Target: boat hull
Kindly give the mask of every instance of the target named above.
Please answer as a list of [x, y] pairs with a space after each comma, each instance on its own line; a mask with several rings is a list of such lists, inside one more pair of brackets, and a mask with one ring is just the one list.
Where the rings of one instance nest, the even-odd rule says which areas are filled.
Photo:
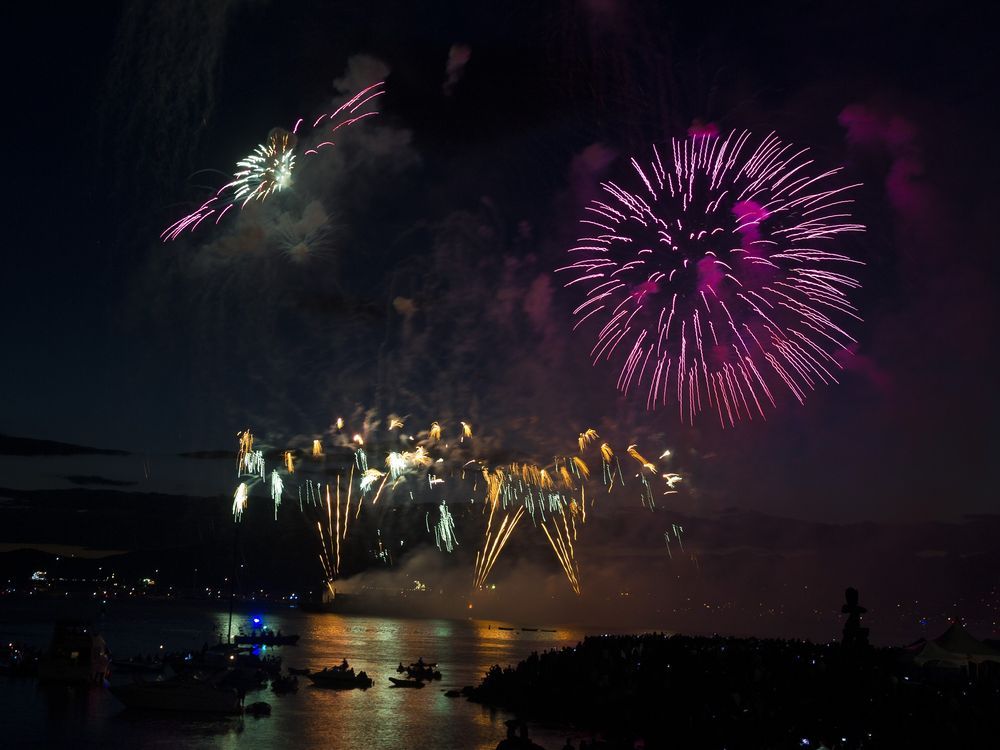
[[336, 689], [366, 689], [372, 686], [372, 679], [355, 675], [342, 675], [325, 673], [320, 672], [309, 675], [309, 679], [318, 687]]
[[389, 677], [389, 680], [394, 687], [405, 688], [424, 688], [424, 683], [417, 680], [405, 680]]
[[242, 705], [236, 690], [215, 687], [208, 685], [201, 686], [165, 681], [111, 687], [111, 693], [129, 709], [198, 713], [224, 714], [233, 715], [242, 713]]

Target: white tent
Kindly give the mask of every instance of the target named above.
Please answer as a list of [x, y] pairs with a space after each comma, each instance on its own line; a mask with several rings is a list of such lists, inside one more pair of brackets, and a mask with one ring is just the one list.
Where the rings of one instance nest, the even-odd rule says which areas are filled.
[[995, 662], [1000, 663], [1000, 651], [976, 639], [960, 623], [953, 623], [943, 634], [934, 640], [925, 642], [914, 657], [914, 661], [918, 666], [928, 664], [932, 666], [960, 668], [972, 663]]

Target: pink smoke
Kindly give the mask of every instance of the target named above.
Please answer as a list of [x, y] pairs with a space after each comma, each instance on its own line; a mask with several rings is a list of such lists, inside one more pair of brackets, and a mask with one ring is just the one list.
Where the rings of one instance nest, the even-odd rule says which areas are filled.
[[688, 128], [688, 136], [717, 136], [719, 132], [718, 126], [713, 122], [705, 122], [697, 117]]
[[849, 350], [841, 349], [834, 352], [834, 357], [845, 371], [856, 373], [873, 385], [878, 390], [884, 392], [890, 390], [893, 384], [893, 379], [890, 373], [881, 366], [874, 358], [860, 353], [858, 345], [853, 345]]
[[471, 49], [468, 45], [462, 44], [453, 44], [449, 49], [445, 72], [447, 76], [442, 88], [444, 96], [450, 96], [455, 86], [461, 78], [464, 71], [464, 68], [471, 58]]
[[724, 276], [716, 262], [716, 258], [712, 256], [707, 256], [698, 261], [697, 265], [698, 281], [698, 292], [706, 292], [710, 288], [717, 289], [721, 283]]
[[569, 169], [569, 180], [574, 199], [577, 204], [584, 204], [588, 202], [598, 194], [597, 182], [599, 178], [615, 160], [617, 153], [609, 147], [601, 143], [595, 143], [586, 147], [572, 158]]
[[885, 179], [885, 188], [893, 208], [909, 223], [915, 224], [914, 229], [924, 230], [937, 221], [938, 205], [934, 192], [925, 179], [924, 152], [918, 128], [910, 121], [899, 114], [888, 112], [882, 107], [863, 104], [851, 104], [842, 111], [838, 119], [847, 132], [847, 140], [850, 145], [864, 150], [882, 152], [892, 160]]
[[734, 219], [737, 223], [742, 240], [741, 247], [748, 252], [754, 250], [752, 243], [760, 239], [760, 223], [769, 217], [770, 213], [760, 204], [751, 200], [734, 203], [732, 210]]

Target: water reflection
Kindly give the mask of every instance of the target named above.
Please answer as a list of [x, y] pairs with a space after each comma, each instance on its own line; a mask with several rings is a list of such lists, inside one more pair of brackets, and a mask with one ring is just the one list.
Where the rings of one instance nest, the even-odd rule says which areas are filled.
[[[249, 633], [251, 615], [258, 615], [271, 630], [300, 635], [299, 645], [263, 649], [264, 654], [282, 656], [282, 666], [318, 670], [348, 659], [356, 671], [365, 670], [375, 681], [370, 690], [332, 690], [313, 687], [307, 678], [301, 678], [298, 694], [278, 695], [267, 689], [247, 693], [247, 702], [266, 701], [273, 706], [271, 718], [196, 719], [126, 713], [109, 693], [99, 690], [68, 702], [60, 694], [49, 703], [16, 693], [24, 687], [0, 680], [0, 700], [26, 708], [19, 721], [5, 720], [7, 737], [38, 739], [40, 733], [52, 740], [47, 746], [122, 748], [142, 747], [233, 748], [265, 747], [328, 748], [402, 748], [415, 746], [493, 749], [505, 733], [506, 714], [445, 695], [443, 691], [476, 683], [492, 664], [513, 664], [535, 651], [576, 643], [584, 634], [567, 628], [548, 632], [492, 621], [419, 620], [303, 613], [293, 610], [233, 614], [234, 635], [240, 625]], [[225, 607], [214, 612], [167, 605], [114, 607], [102, 627], [114, 653], [123, 655], [153, 651], [163, 642], [167, 651], [197, 647], [227, 634], [229, 614]], [[443, 678], [420, 690], [392, 688], [387, 678], [397, 676], [396, 665], [420, 659], [437, 663]], [[20, 627], [29, 641], [44, 644], [51, 634], [51, 623], [43, 629], [34, 625]], [[554, 749], [560, 747], [566, 736], [541, 734], [535, 740]], [[35, 692], [34, 681], [24, 684]]]

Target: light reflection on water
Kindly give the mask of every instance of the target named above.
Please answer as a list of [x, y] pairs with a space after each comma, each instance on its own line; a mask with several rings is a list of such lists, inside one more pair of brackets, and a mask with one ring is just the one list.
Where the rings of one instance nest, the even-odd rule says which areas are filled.
[[[103, 690], [40, 690], [34, 681], [0, 680], [0, 736], [4, 747], [59, 746], [117, 748], [244, 748], [251, 747], [342, 748], [409, 748], [413, 747], [493, 749], [505, 735], [506, 714], [442, 694], [446, 690], [476, 683], [492, 664], [513, 664], [536, 650], [575, 644], [584, 634], [567, 628], [551, 632], [498, 629], [509, 624], [483, 621], [424, 620], [300, 613], [294, 610], [258, 611], [268, 628], [302, 636], [298, 646], [263, 649], [264, 653], [281, 655], [284, 667], [319, 669], [347, 658], [356, 670], [366, 670], [376, 683], [369, 691], [340, 691], [317, 688], [300, 676], [298, 694], [279, 696], [268, 689], [247, 693], [246, 703], [262, 700], [273, 706], [270, 718], [199, 719], [137, 715], [123, 710], [112, 696]], [[162, 642], [167, 651], [184, 648], [196, 649], [227, 631], [228, 610], [201, 610], [164, 603], [160, 605], [115, 605], [101, 625], [113, 653], [124, 656], [155, 651]], [[420, 690], [390, 688], [389, 679], [398, 663], [420, 659], [436, 663], [444, 678]], [[0, 616], [0, 636], [43, 645], [49, 639], [53, 618], [28, 620]], [[566, 735], [535, 730], [532, 737], [545, 747], [560, 748]], [[239, 624], [249, 630], [249, 612], [234, 614], [234, 634]], [[132, 679], [122, 675], [113, 681]]]

